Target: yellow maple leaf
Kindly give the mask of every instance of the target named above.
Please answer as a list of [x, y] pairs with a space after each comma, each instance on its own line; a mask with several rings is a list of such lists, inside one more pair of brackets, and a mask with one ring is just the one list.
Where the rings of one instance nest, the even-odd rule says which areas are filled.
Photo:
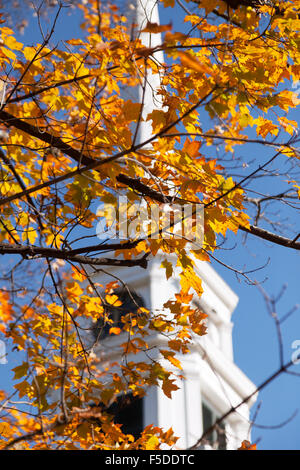
[[184, 294], [188, 293], [191, 288], [193, 288], [198, 295], [201, 296], [203, 292], [202, 284], [201, 280], [196, 274], [194, 270], [189, 266], [188, 265], [180, 274], [180, 283], [182, 287], [182, 290]]
[[159, 440], [157, 436], [153, 435], [149, 437], [146, 442], [145, 447], [146, 450], [154, 450], [158, 448], [159, 444]]
[[119, 300], [117, 295], [113, 294], [107, 294], [105, 297], [105, 299], [107, 303], [116, 307], [123, 305], [121, 304], [123, 303]]
[[109, 334], [119, 335], [120, 334], [122, 330], [118, 327], [113, 327], [109, 329]]

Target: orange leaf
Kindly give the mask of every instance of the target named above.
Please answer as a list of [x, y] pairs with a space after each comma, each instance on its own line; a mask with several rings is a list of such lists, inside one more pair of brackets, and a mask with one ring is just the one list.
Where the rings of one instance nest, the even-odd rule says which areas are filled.
[[182, 370], [182, 367], [180, 361], [174, 357], [175, 355], [175, 353], [170, 351], [164, 350], [160, 350], [160, 352], [163, 356], [166, 359], [170, 362], [176, 367]]
[[180, 52], [179, 54], [181, 61], [184, 66], [197, 72], [212, 74], [212, 69], [211, 69], [204, 64], [199, 61], [198, 60], [198, 59], [190, 54], [184, 52]]
[[105, 297], [106, 302], [111, 305], [114, 305], [116, 307], [122, 305], [122, 303], [119, 299], [118, 301], [118, 296], [114, 294], [113, 295], [107, 294]]
[[110, 327], [109, 334], [113, 334], [118, 335], [120, 334], [122, 330], [118, 327], [112, 327], [111, 329]]
[[245, 439], [242, 443], [240, 448], [237, 449], [240, 450], [257, 450], [256, 445], [257, 444], [251, 444], [250, 441], [246, 440]]
[[156, 23], [147, 22], [147, 23], [146, 27], [141, 31], [143, 32], [147, 32], [155, 34], [160, 33], [165, 31], [169, 31], [172, 29], [172, 25], [171, 23], [166, 25], [160, 25]]
[[175, 384], [174, 383], [175, 380], [173, 379], [165, 379], [164, 381], [163, 379], [162, 389], [165, 395], [169, 398], [171, 398], [171, 395], [172, 391], [175, 391], [179, 389], [179, 387]]

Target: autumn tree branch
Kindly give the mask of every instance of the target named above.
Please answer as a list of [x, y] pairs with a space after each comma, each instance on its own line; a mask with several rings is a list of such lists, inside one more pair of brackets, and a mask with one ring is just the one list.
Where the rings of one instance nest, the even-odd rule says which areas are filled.
[[[186, 201], [180, 198], [173, 198], [170, 196], [165, 195], [149, 187], [143, 183], [139, 179], [131, 178], [126, 175], [120, 174], [117, 178], [118, 181], [130, 187], [144, 196], [148, 197], [160, 203], [175, 203], [184, 204]], [[300, 243], [295, 240], [284, 237], [268, 231], [256, 226], [250, 225], [250, 229], [240, 225], [239, 229], [256, 236], [282, 246], [295, 249], [300, 251]], [[236, 186], [219, 197], [218, 199], [220, 199], [235, 189], [237, 185]], [[211, 202], [203, 205], [205, 207], [212, 206]]]
[[[79, 254], [73, 254], [72, 251], [62, 250], [51, 248], [38, 247], [30, 245], [19, 245], [4, 243], [0, 243], [0, 254], [18, 254], [27, 259], [46, 258], [55, 258], [73, 262], [95, 266], [99, 266], [103, 265], [110, 266], [139, 266], [145, 269], [147, 268], [147, 258], [150, 253], [146, 253], [142, 258], [132, 260], [101, 258], [92, 258], [87, 256], [83, 256]], [[88, 247], [85, 251], [89, 251]]]

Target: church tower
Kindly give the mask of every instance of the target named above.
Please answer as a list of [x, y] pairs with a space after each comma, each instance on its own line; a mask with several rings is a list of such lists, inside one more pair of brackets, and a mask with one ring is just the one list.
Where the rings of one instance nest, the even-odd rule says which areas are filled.
[[[178, 380], [178, 390], [172, 393], [172, 399], [167, 398], [159, 387], [149, 389], [146, 396], [118, 416], [116, 421], [125, 424], [123, 429], [136, 435], [143, 428], [149, 424], [154, 424], [166, 430], [172, 427], [175, 435], [179, 437], [175, 449], [186, 449], [194, 445], [201, 436], [217, 419], [239, 404], [255, 391], [256, 387], [236, 365], [233, 356], [231, 316], [238, 302], [237, 296], [211, 266], [208, 262], [198, 261], [196, 265], [197, 274], [202, 280], [204, 291], [203, 295], [194, 301], [208, 316], [208, 334], [194, 339], [190, 354], [179, 356], [183, 369], [182, 373], [185, 379]], [[149, 262], [147, 270], [137, 267], [108, 267], [105, 274], [98, 275], [97, 279], [102, 285], [112, 281], [114, 275], [123, 280], [139, 301], [152, 312], [161, 311], [163, 304], [179, 291], [179, 281], [175, 274], [167, 280], [164, 271], [159, 267], [165, 257], [158, 254]], [[255, 396], [227, 417], [199, 448], [236, 449], [244, 439], [249, 439], [249, 412], [256, 398]], [[136, 24], [136, 35], [146, 26], [147, 22], [159, 23], [157, 0], [131, 0], [126, 13], [130, 12], [132, 22]], [[158, 74], [153, 75], [149, 72], [145, 89], [140, 88], [137, 93], [144, 98], [144, 117], [156, 107], [160, 107], [160, 99], [156, 92], [160, 85]], [[104, 330], [102, 339], [96, 346], [95, 353], [102, 358], [117, 359], [117, 346], [123, 341], [122, 336], [108, 337]], [[154, 47], [162, 43], [160, 34], [139, 33], [142, 40], [146, 47]], [[152, 131], [150, 121], [141, 122], [138, 138], [141, 142], [150, 137]], [[155, 333], [148, 340], [148, 344], [163, 347], [166, 343], [166, 337]], [[122, 305], [130, 311], [130, 300], [123, 292]], [[162, 52], [156, 52], [155, 59], [162, 64], [164, 60]], [[158, 358], [159, 351], [154, 349], [153, 358]], [[134, 361], [140, 359], [135, 356]]]

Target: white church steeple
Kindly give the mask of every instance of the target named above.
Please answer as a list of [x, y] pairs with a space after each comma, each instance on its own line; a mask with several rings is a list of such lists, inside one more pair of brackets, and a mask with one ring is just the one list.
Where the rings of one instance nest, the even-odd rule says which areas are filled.
[[[208, 332], [206, 336], [194, 338], [189, 354], [178, 356], [183, 368], [182, 373], [186, 380], [177, 379], [179, 389], [172, 393], [172, 399], [167, 398], [159, 387], [150, 388], [140, 407], [133, 409], [131, 419], [144, 427], [150, 424], [159, 426], [166, 430], [172, 427], [175, 434], [180, 438], [177, 444], [177, 449], [185, 449], [194, 445], [205, 430], [213, 424], [217, 418], [221, 416], [255, 392], [256, 387], [234, 363], [233, 357], [231, 316], [238, 302], [237, 296], [208, 263], [199, 260], [196, 264], [197, 275], [202, 279], [204, 291], [202, 297], [194, 299], [208, 316]], [[165, 256], [158, 253], [150, 262], [147, 270], [137, 267], [108, 267], [105, 274], [97, 275], [97, 280], [103, 285], [117, 278], [125, 282], [127, 287], [137, 295], [147, 309], [153, 313], [162, 311], [165, 302], [173, 298], [180, 288], [176, 273], [167, 280], [164, 272], [160, 267]], [[238, 412], [229, 414], [224, 423], [209, 438], [210, 445], [214, 448], [236, 449], [244, 439], [249, 439], [249, 419], [250, 409], [255, 400], [255, 396], [238, 408]], [[157, 0], [130, 0], [131, 21], [136, 24], [136, 31], [146, 47], [155, 47], [161, 45], [161, 35], [141, 32], [148, 23], [159, 23], [158, 4]], [[143, 90], [143, 77], [141, 77], [141, 86], [137, 93], [144, 102], [143, 118], [154, 109], [162, 106], [157, 91], [161, 86], [159, 74], [149, 72], [145, 89]], [[125, 340], [122, 333], [117, 337], [104, 336], [95, 347], [95, 352], [101, 360], [114, 362], [118, 360], [117, 346]], [[158, 347], [167, 348], [167, 338], [155, 332], [147, 340], [154, 360], [161, 360]], [[151, 122], [145, 121], [140, 125], [139, 142], [146, 141], [152, 134]], [[160, 65], [164, 60], [162, 52], [155, 52], [155, 59]], [[140, 353], [127, 360], [145, 361], [144, 355]]]

